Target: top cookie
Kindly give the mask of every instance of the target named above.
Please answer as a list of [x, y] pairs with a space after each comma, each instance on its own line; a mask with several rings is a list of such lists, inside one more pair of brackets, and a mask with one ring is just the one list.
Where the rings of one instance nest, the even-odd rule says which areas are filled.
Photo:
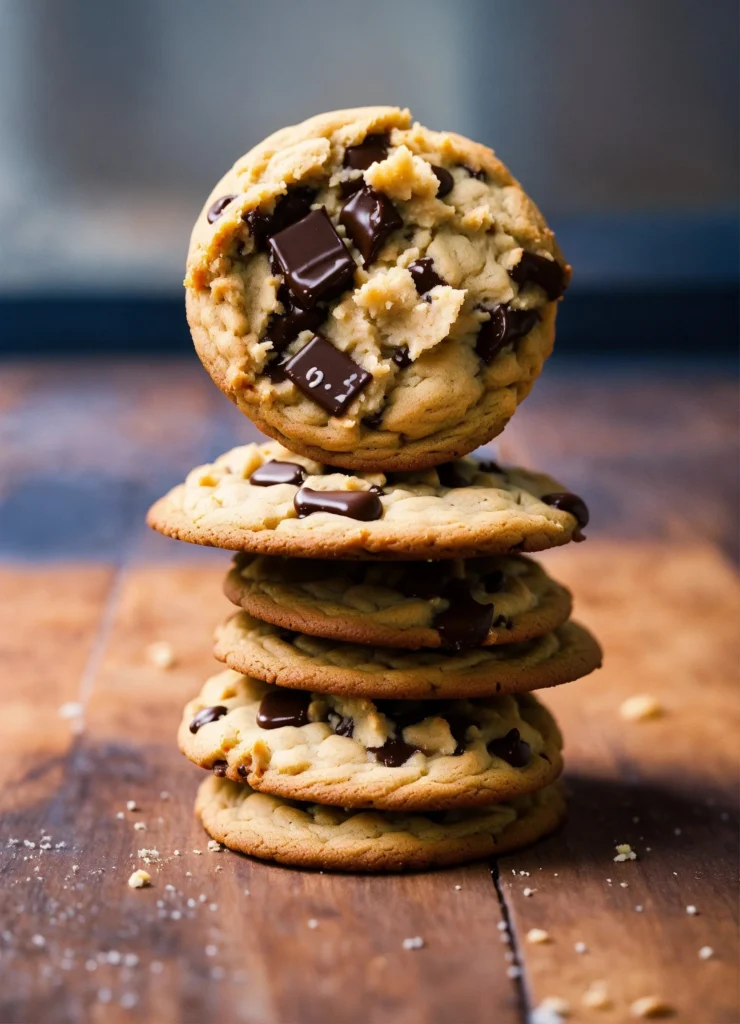
[[553, 345], [556, 304], [571, 274], [539, 211], [491, 150], [455, 134], [433, 132], [411, 121], [409, 112], [387, 106], [326, 113], [275, 133], [239, 160], [214, 189], [194, 226], [187, 265], [187, 315], [198, 354], [216, 383], [262, 430], [296, 452], [322, 462], [354, 469], [419, 469], [465, 454], [499, 433], [529, 391]]

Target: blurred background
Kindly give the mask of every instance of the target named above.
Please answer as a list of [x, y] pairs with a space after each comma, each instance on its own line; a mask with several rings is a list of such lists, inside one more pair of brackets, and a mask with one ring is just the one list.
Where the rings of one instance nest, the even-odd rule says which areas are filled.
[[735, 352], [738, 336], [738, 6], [735, 0], [569, 0], [516, 4], [508, 0], [386, 0], [354, 5], [328, 0], [216, 0], [204, 5], [185, 0], [0, 0], [0, 352], [12, 355], [190, 352], [180, 287], [189, 230], [209, 189], [239, 155], [276, 128], [326, 109], [372, 103], [408, 105], [417, 119], [435, 128], [458, 130], [492, 146], [542, 207], [574, 269], [574, 282], [559, 320], [559, 353], [689, 355], [696, 351]]

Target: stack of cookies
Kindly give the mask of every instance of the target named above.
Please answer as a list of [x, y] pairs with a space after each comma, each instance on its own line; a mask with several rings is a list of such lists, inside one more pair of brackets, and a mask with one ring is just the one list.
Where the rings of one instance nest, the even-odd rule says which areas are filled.
[[185, 756], [211, 773], [198, 792], [196, 810], [211, 837], [238, 851], [287, 864], [346, 870], [388, 871], [459, 863], [517, 848], [551, 831], [563, 817], [561, 737], [556, 722], [532, 691], [577, 679], [600, 665], [600, 649], [587, 630], [570, 621], [571, 595], [526, 554], [580, 539], [589, 516], [584, 502], [548, 476], [465, 455], [500, 432], [536, 378], [553, 345], [555, 309], [570, 274], [539, 212], [491, 151], [453, 134], [429, 132], [396, 108], [366, 108], [323, 115], [272, 136], [241, 159], [210, 196], [193, 232], [186, 280], [188, 316], [198, 353], [217, 384], [275, 441], [242, 446], [195, 470], [149, 512], [152, 527], [177, 539], [238, 551], [224, 588], [238, 610], [217, 630], [215, 656], [228, 667], [208, 681], [185, 709], [178, 740]]

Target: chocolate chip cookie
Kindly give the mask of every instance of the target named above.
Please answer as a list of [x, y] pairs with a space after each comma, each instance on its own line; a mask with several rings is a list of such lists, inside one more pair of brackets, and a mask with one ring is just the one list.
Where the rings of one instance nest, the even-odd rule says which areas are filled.
[[479, 806], [511, 799], [553, 782], [562, 771], [561, 737], [551, 714], [529, 693], [478, 700], [427, 701], [371, 700], [280, 688], [228, 670], [207, 681], [198, 697], [186, 706], [179, 732], [179, 748], [190, 760], [220, 777], [248, 783], [253, 789], [289, 798], [345, 807], [374, 807], [386, 810], [424, 810]]
[[294, 633], [252, 618], [245, 612], [239, 612], [217, 629], [214, 655], [236, 671], [282, 686], [343, 696], [407, 699], [460, 699], [519, 693], [572, 681], [592, 672], [601, 665], [601, 649], [587, 630], [571, 621], [544, 636], [515, 645], [409, 651], [396, 648], [352, 644]]
[[262, 445], [252, 444], [233, 449], [210, 464], [195, 468], [184, 482], [150, 508], [148, 522], [155, 530], [185, 541], [260, 554], [278, 554], [304, 558], [441, 559], [536, 551], [582, 539], [589, 512], [584, 502], [548, 476], [469, 457], [415, 473], [344, 473], [292, 453], [273, 442]]
[[197, 352], [218, 386], [266, 433], [307, 457], [342, 467], [367, 470], [421, 469], [466, 453], [497, 435], [529, 392], [553, 346], [556, 308], [571, 273], [538, 209], [491, 150], [454, 133], [432, 131], [412, 122], [409, 112], [391, 107], [369, 107], [323, 114], [275, 133], [240, 159], [212, 191], [194, 227], [186, 266], [187, 315]]
[[387, 812], [352, 810], [298, 802], [254, 791], [248, 786], [212, 776], [200, 784], [195, 809], [209, 835], [233, 850], [286, 865], [341, 871], [399, 872], [405, 870], [449, 866], [503, 854], [527, 845], [553, 831], [565, 817], [565, 797], [559, 781], [532, 794], [480, 808], [424, 813]]
[[253, 616], [273, 624], [307, 634], [351, 642], [413, 649], [449, 646], [461, 638], [484, 646], [519, 642], [550, 632], [569, 618], [572, 603], [569, 591], [551, 579], [536, 562], [520, 555], [440, 562], [383, 563], [296, 559], [239, 554], [223, 586], [227, 597]]

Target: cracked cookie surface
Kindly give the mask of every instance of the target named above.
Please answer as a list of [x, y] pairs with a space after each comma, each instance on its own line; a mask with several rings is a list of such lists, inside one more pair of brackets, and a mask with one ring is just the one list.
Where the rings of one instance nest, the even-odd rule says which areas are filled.
[[239, 612], [217, 629], [214, 655], [234, 670], [280, 686], [339, 695], [403, 699], [492, 697], [501, 694], [526, 692], [579, 679], [601, 666], [601, 649], [586, 628], [570, 622], [542, 637], [518, 644], [472, 648], [453, 653], [441, 649], [410, 651], [390, 647], [366, 646], [292, 633]]
[[392, 872], [454, 865], [501, 854], [526, 846], [554, 830], [565, 817], [565, 796], [559, 781], [530, 795], [480, 808], [428, 814], [350, 810], [292, 801], [251, 790], [249, 786], [210, 776], [199, 786], [195, 810], [208, 834], [232, 850], [287, 865], [344, 871]]
[[572, 603], [568, 590], [552, 580], [536, 562], [523, 556], [502, 556], [464, 561], [401, 563], [342, 562], [337, 560], [304, 560], [239, 554], [223, 586], [227, 597], [254, 617], [291, 630], [350, 642], [416, 649], [443, 647], [457, 616], [464, 628], [477, 613], [481, 616], [480, 644], [491, 645], [518, 642], [548, 633], [568, 619]]
[[[584, 503], [549, 476], [468, 457], [421, 472], [345, 474], [293, 454], [274, 442], [241, 446], [192, 471], [184, 481], [151, 507], [147, 521], [155, 530], [184, 541], [259, 554], [275, 554], [315, 558], [440, 559], [543, 550], [581, 538], [588, 515]], [[564, 505], [563, 497], [577, 501]]]
[[470, 701], [379, 701], [282, 689], [228, 670], [209, 679], [196, 699], [186, 705], [178, 735], [180, 750], [194, 763], [232, 781], [248, 783], [253, 789], [289, 798], [345, 807], [371, 806], [386, 810], [412, 810], [478, 806], [511, 799], [552, 783], [562, 771], [562, 740], [554, 719], [534, 696], [527, 694]]
[[241, 158], [212, 191], [193, 229], [187, 264], [186, 301], [188, 319], [198, 355], [217, 384], [264, 432], [306, 456], [350, 468], [418, 469], [469, 452], [500, 432], [531, 388], [553, 346], [556, 307], [571, 275], [539, 210], [491, 150], [453, 133], [435, 132], [413, 123], [408, 112], [390, 106], [330, 112], [277, 132]]

